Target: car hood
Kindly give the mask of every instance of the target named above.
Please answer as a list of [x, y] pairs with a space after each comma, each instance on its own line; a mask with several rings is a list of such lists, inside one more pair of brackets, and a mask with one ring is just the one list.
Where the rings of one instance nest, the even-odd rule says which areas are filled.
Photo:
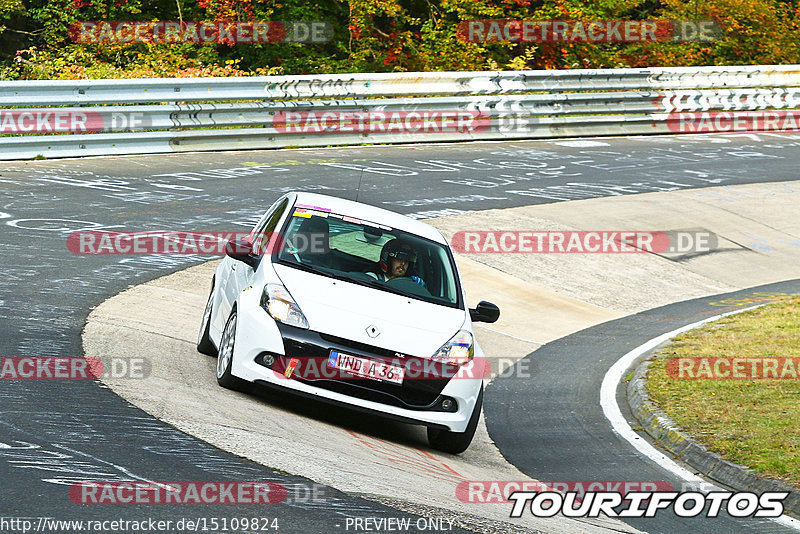
[[[464, 310], [434, 304], [372, 288], [303, 271], [282, 265], [275, 265], [275, 271], [308, 320], [311, 330], [418, 357], [430, 357], [463, 326], [466, 315]], [[367, 332], [368, 328], [375, 326], [380, 334], [372, 338]]]

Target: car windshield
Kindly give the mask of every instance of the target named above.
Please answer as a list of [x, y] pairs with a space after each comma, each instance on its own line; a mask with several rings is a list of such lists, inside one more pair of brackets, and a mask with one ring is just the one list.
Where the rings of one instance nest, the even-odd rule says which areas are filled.
[[452, 257], [446, 246], [418, 236], [374, 223], [338, 214], [295, 208], [286, 228], [277, 258], [280, 263], [323, 275], [433, 303], [453, 307], [460, 307], [459, 290]]

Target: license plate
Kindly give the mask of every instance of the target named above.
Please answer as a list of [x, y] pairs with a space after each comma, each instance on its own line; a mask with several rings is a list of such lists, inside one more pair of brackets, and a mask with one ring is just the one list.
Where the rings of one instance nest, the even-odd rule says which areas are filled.
[[385, 363], [381, 361], [340, 353], [336, 351], [331, 351], [328, 362], [328, 366], [345, 371], [356, 376], [383, 382], [390, 382], [402, 385], [405, 369], [401, 366]]

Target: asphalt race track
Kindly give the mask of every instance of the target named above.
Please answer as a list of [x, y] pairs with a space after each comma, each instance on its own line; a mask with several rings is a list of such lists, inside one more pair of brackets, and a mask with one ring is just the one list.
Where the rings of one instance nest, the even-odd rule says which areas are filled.
[[[715, 315], [751, 306], [759, 300], [734, 306], [720, 302], [737, 297], [750, 297], [754, 292], [791, 294], [800, 292], [800, 279], [711, 297], [676, 303], [592, 327], [547, 344], [536, 351], [537, 375], [526, 379], [518, 379], [512, 374], [487, 386], [484, 410], [490, 435], [508, 460], [526, 473], [542, 480], [654, 481], [669, 483], [677, 492], [683, 488], [681, 479], [638, 454], [629, 444], [611, 430], [600, 403], [600, 386], [607, 371], [622, 355], [662, 334]], [[744, 520], [723, 516], [712, 520], [705, 518], [680, 518], [672, 514], [658, 514], [656, 518], [622, 519], [628, 524], [651, 533], [688, 532], [704, 533], [737, 532], [794, 532], [768, 520]], [[617, 403], [632, 427], [640, 425], [628, 407], [624, 383], [617, 388]], [[512, 404], [504, 403], [509, 399], [515, 399]]]
[[[66, 236], [75, 231], [122, 230], [247, 231], [273, 200], [288, 190], [309, 190], [353, 199], [360, 181], [359, 200], [420, 218], [471, 211], [623, 194], [797, 179], [800, 136], [772, 134], [729, 135], [371, 147], [171, 155], [9, 163], [0, 164], [0, 265], [3, 275], [0, 285], [0, 357], [80, 356], [80, 331], [91, 308], [126, 288], [209, 259], [201, 256], [85, 256], [72, 254], [66, 247]], [[0, 479], [4, 482], [0, 505], [3, 517], [74, 519], [193, 519], [201, 517], [278, 517], [281, 532], [344, 532], [347, 517], [407, 517], [396, 510], [326, 488], [324, 505], [307, 499], [308, 480], [277, 473], [219, 450], [182, 433], [135, 408], [95, 381], [1, 380], [0, 385]], [[544, 390], [558, 387], [555, 378], [545, 389], [527, 384], [526, 401], [547, 404], [548, 421], [530, 424], [564, 424], [563, 432], [577, 424], [583, 433], [573, 443], [581, 453], [572, 457], [566, 434], [558, 438], [559, 455], [552, 455], [552, 433], [511, 435], [506, 424], [519, 426], [518, 405], [500, 397], [521, 385], [503, 378], [487, 390], [486, 415], [490, 431], [506, 456], [522, 470], [541, 478], [620, 480], [626, 477], [611, 469], [627, 469], [637, 479], [667, 480], [666, 475], [627, 452], [596, 413], [601, 370], [634, 345], [689, 322], [706, 308], [695, 301], [603, 325], [545, 347], [549, 352], [585, 346], [586, 372], [566, 405]], [[132, 480], [150, 481], [276, 481], [290, 489], [286, 503], [253, 511], [245, 506], [79, 506], [69, 500], [67, 490], [74, 481]], [[721, 532], [720, 518], [691, 524], [691, 530]], [[646, 530], [683, 531], [683, 525], [630, 523]], [[585, 335], [614, 337], [603, 346], [603, 357]], [[564, 372], [556, 375], [566, 388], [569, 379]], [[778, 530], [773, 522], [762, 528]]]

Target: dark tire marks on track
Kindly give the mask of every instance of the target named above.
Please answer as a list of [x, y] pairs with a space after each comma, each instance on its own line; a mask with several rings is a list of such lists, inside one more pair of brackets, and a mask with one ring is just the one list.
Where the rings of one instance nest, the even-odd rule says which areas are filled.
[[[80, 256], [69, 253], [64, 242], [70, 232], [81, 229], [227, 231], [242, 231], [284, 190], [305, 188], [352, 199], [363, 168], [360, 200], [405, 213], [432, 216], [449, 212], [507, 207], [605, 195], [795, 179], [800, 138], [787, 135], [770, 137], [718, 136], [607, 139], [588, 149], [543, 141], [530, 142], [364, 147], [324, 150], [238, 152], [0, 163], [0, 343], [0, 356], [80, 356], [80, 333], [90, 308], [128, 287], [206, 260], [202, 257], [148, 257]], [[303, 482], [215, 449], [148, 416], [94, 381], [0, 381], [0, 478], [6, 491], [0, 493], [0, 513], [7, 517], [48, 517], [60, 519], [178, 519], [184, 517], [278, 516], [284, 532], [331, 532], [344, 516], [405, 515], [382, 506], [326, 488], [326, 503], [282, 505], [257, 512], [248, 507], [104, 506], [88, 507], [71, 504], [67, 496], [68, 484], [76, 480], [146, 479], [155, 481], [274, 480], [290, 485]], [[561, 419], [579, 421], [612, 446], [614, 440], [603, 436], [604, 420], [561, 414]], [[595, 389], [595, 376], [587, 376], [575, 392], [588, 398]], [[592, 470], [573, 463], [573, 478], [591, 478]], [[542, 455], [537, 475], [544, 476], [555, 460]], [[516, 411], [522, 401], [509, 392], [508, 406]], [[534, 404], [549, 401], [548, 394], [532, 394]], [[508, 453], [518, 465], [528, 465], [525, 458], [514, 454]], [[499, 418], [493, 406], [486, 413]]]

